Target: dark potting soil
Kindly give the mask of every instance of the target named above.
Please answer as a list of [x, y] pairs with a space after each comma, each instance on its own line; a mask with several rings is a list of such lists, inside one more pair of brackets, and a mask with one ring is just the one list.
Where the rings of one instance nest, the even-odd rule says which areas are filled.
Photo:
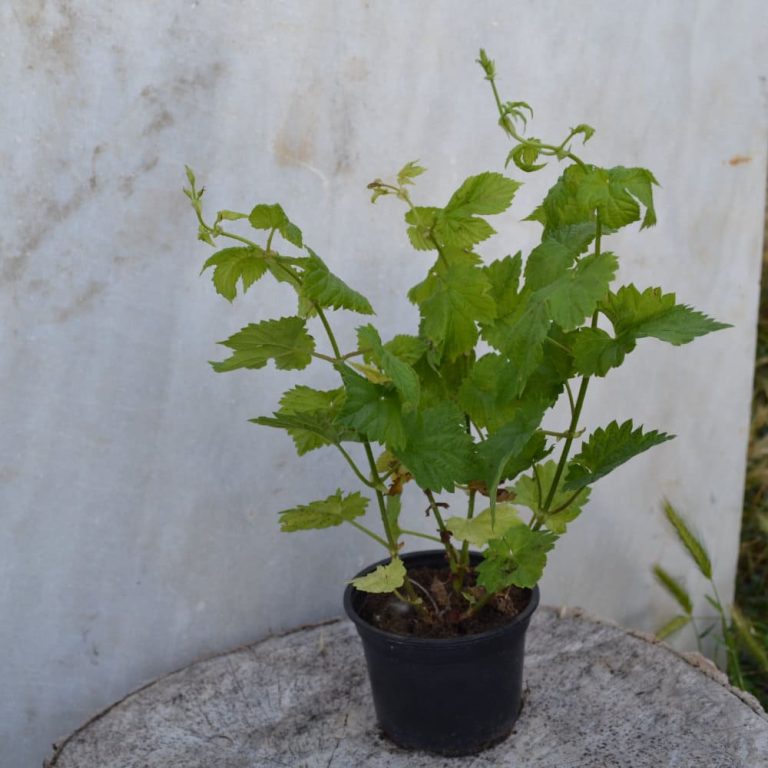
[[[409, 577], [416, 587], [416, 591], [422, 599], [426, 614], [402, 601], [394, 594], [367, 593], [357, 609], [364, 620], [381, 630], [401, 635], [425, 638], [453, 638], [482, 633], [507, 623], [527, 606], [531, 595], [531, 590], [513, 587], [490, 600], [480, 611], [467, 617], [468, 602], [452, 590], [452, 574], [448, 568], [436, 569], [423, 568], [408, 569]], [[474, 591], [475, 576], [471, 572], [466, 578], [464, 591]], [[423, 589], [429, 593], [431, 600], [425, 596]]]

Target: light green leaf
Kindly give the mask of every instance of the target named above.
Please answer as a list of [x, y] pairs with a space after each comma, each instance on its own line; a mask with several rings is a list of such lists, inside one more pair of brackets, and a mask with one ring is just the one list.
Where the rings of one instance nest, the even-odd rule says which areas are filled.
[[255, 206], [248, 217], [250, 223], [253, 228], [263, 230], [267, 230], [280, 229], [288, 224], [289, 220], [280, 204], [260, 204]]
[[506, 423], [521, 405], [518, 395], [519, 385], [517, 371], [512, 363], [496, 354], [489, 353], [476, 361], [458, 391], [458, 402], [461, 407], [470, 417], [477, 426], [494, 430]]
[[485, 219], [448, 212], [447, 210], [441, 212], [436, 219], [433, 231], [434, 239], [444, 248], [451, 247], [455, 248], [466, 249], [486, 240], [496, 232]]
[[583, 376], [605, 376], [610, 369], [621, 365], [627, 353], [631, 352], [635, 346], [635, 342], [626, 336], [615, 338], [601, 329], [585, 327], [577, 330], [569, 339], [572, 351], [575, 371]]
[[[567, 525], [578, 517], [589, 499], [590, 488], [583, 488], [574, 499], [574, 492], [565, 490], [562, 476], [550, 506], [550, 511], [545, 515], [540, 514], [554, 482], [557, 466], [554, 460], [537, 465], [534, 472], [518, 479], [514, 487], [515, 503], [529, 508], [541, 516], [543, 522], [549, 530], [560, 535], [566, 532]], [[542, 498], [538, 495], [541, 487]]]
[[652, 173], [646, 169], [637, 167], [629, 168], [619, 166], [607, 170], [612, 188], [618, 188], [624, 190], [638, 200], [646, 209], [641, 228], [645, 228], [655, 225], [657, 220], [654, 207], [652, 186], [659, 184]]
[[576, 328], [597, 309], [598, 302], [606, 296], [609, 284], [614, 278], [618, 265], [615, 255], [608, 251], [584, 257], [570, 270], [554, 281], [536, 292], [536, 299], [546, 302], [551, 319], [566, 331]]
[[307, 333], [304, 319], [297, 317], [287, 317], [276, 320], [266, 320], [256, 324], [250, 324], [226, 340], [219, 343], [233, 350], [232, 356], [221, 362], [211, 363], [216, 372], [226, 372], [241, 368], [258, 369], [264, 367], [271, 358], [278, 369], [303, 369], [310, 363], [315, 346], [313, 338]]
[[590, 435], [588, 440], [582, 443], [581, 450], [569, 463], [564, 486], [565, 490], [574, 491], [593, 483], [630, 459], [652, 447], [672, 439], [675, 436], [655, 431], [644, 433], [641, 426], [634, 430], [632, 421], [628, 420], [619, 426], [615, 420], [606, 427], [597, 429]]
[[421, 336], [431, 341], [439, 356], [451, 361], [472, 350], [478, 338], [477, 323], [490, 323], [495, 316], [495, 307], [490, 294], [490, 283], [484, 271], [475, 265], [476, 257], [449, 248], [433, 266], [427, 278], [409, 291], [408, 298], [419, 306], [422, 319], [420, 328]]
[[425, 172], [427, 168], [418, 165], [419, 160], [408, 162], [397, 174], [397, 184], [402, 187], [413, 183], [414, 179]]
[[680, 345], [690, 342], [695, 338], [714, 331], [730, 327], [728, 324], [718, 322], [686, 305], [675, 304], [675, 293], [663, 294], [661, 288], [648, 288], [641, 293], [633, 284], [621, 287], [616, 293], [611, 293], [601, 304], [601, 309], [612, 322], [618, 339], [635, 339], [645, 337], [653, 337], [674, 345]]
[[406, 438], [404, 447], [396, 450], [397, 457], [408, 469], [421, 488], [436, 491], [453, 491], [455, 483], [465, 482], [469, 479], [471, 455], [473, 443], [464, 425], [463, 414], [453, 403], [444, 402], [419, 412], [403, 415], [403, 422]]
[[417, 337], [404, 334], [400, 334], [384, 344], [384, 348], [397, 357], [412, 366], [416, 364], [423, 356], [427, 352], [428, 346], [424, 340]]
[[349, 583], [360, 591], [372, 593], [388, 593], [393, 592], [403, 586], [406, 575], [406, 570], [402, 560], [396, 557], [392, 559], [390, 563], [379, 566], [372, 572], [364, 576], [356, 578]]
[[339, 423], [349, 426], [366, 436], [370, 440], [384, 444], [394, 449], [402, 448], [405, 443], [405, 436], [399, 398], [396, 391], [386, 385], [375, 384], [358, 375], [347, 366], [341, 366], [339, 370], [343, 380], [346, 392], [346, 399], [338, 419]]
[[491, 285], [490, 293], [497, 308], [497, 317], [503, 317], [513, 312], [518, 300], [518, 291], [522, 265], [522, 257], [519, 251], [514, 257], [509, 255], [500, 260], [495, 260], [483, 269]]
[[285, 510], [279, 512], [281, 530], [287, 532], [333, 527], [352, 520], [365, 514], [368, 500], [358, 492], [351, 493], [344, 497], [341, 491], [337, 489], [336, 493], [323, 500]]
[[280, 400], [280, 408], [272, 418], [262, 417], [250, 420], [254, 423], [275, 428], [286, 429], [293, 440], [299, 456], [323, 446], [337, 444], [344, 440], [352, 440], [356, 438], [355, 433], [335, 422], [344, 400], [344, 390], [340, 388], [328, 391], [322, 391], [299, 385], [286, 392]]
[[346, 285], [341, 279], [331, 273], [320, 257], [308, 248], [310, 255], [305, 263], [301, 293], [309, 300], [324, 308], [343, 309], [354, 311], [361, 314], [374, 314], [372, 307], [366, 298]]
[[420, 397], [420, 386], [418, 376], [412, 367], [382, 344], [380, 337], [374, 326], [368, 324], [357, 329], [358, 344], [361, 349], [366, 351], [365, 357], [366, 361], [374, 363], [391, 381], [400, 394], [405, 408], [412, 408], [418, 405]]
[[480, 548], [486, 546], [490, 540], [500, 538], [514, 525], [524, 525], [512, 504], [500, 503], [496, 505], [495, 523], [490, 508], [482, 511], [471, 519], [460, 517], [451, 517], [445, 520], [446, 526], [457, 540], [468, 541], [470, 545]]
[[663, 640], [672, 635], [678, 632], [686, 626], [691, 620], [690, 616], [680, 615], [675, 617], [661, 627], [656, 633], [658, 639]]
[[264, 256], [264, 251], [258, 247], [233, 247], [221, 250], [211, 256], [204, 264], [203, 271], [211, 266], [215, 267], [213, 274], [213, 282], [217, 292], [231, 302], [236, 298], [238, 280], [242, 282], [243, 293], [265, 273], [267, 266]]
[[669, 502], [664, 500], [664, 512], [667, 519], [672, 526], [681, 542], [704, 577], [708, 579], [712, 579], [712, 567], [709, 555], [701, 540], [694, 534], [685, 520], [672, 506]]
[[437, 246], [434, 240], [434, 234], [433, 232], [440, 209], [433, 207], [426, 207], [418, 206], [408, 210], [404, 216], [407, 224], [409, 224], [407, 231], [408, 236], [414, 248], [421, 251], [428, 250], [435, 250]]
[[661, 566], [657, 564], [653, 568], [653, 572], [659, 583], [680, 606], [687, 615], [691, 615], [693, 609], [691, 597], [683, 585], [670, 574]]
[[535, 291], [550, 284], [565, 274], [575, 261], [577, 253], [560, 242], [553, 239], [546, 239], [532, 250], [526, 262], [525, 271], [525, 283], [528, 288]]
[[525, 289], [519, 296], [519, 300], [511, 312], [498, 318], [494, 323], [482, 325], [482, 337], [503, 355], [508, 358], [514, 367], [516, 378], [515, 384], [517, 392], [521, 392], [528, 378], [541, 362], [544, 356], [543, 347], [551, 326], [551, 321], [546, 304], [539, 296]]
[[535, 531], [524, 525], [517, 525], [510, 528], [501, 539], [492, 540], [484, 555], [483, 561], [477, 568], [477, 583], [491, 593], [495, 593], [513, 585], [524, 588], [533, 588], [541, 578], [547, 559], [547, 554], [554, 546], [558, 537], [548, 531]]
[[514, 196], [521, 183], [494, 172], [486, 172], [467, 178], [452, 196], [445, 208], [445, 213], [460, 216], [488, 215], [501, 213], [509, 207]]

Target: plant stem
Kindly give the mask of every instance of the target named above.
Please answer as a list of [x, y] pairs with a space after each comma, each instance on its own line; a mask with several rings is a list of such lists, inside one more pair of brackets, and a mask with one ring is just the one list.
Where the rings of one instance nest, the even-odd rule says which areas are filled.
[[363, 484], [372, 489], [377, 487], [372, 481], [365, 477], [348, 452], [343, 447], [340, 443], [334, 443], [343, 456], [357, 477]]
[[348, 520], [353, 526], [376, 541], [390, 551], [390, 547], [387, 541], [380, 537], [372, 531], [366, 527], [354, 520]]
[[[467, 520], [473, 519], [477, 491], [470, 489], [468, 503]], [[460, 560], [460, 564], [465, 568], [469, 566], [469, 542], [465, 541], [462, 546]]]
[[459, 564], [458, 556], [455, 549], [450, 541], [450, 534], [443, 520], [437, 503], [431, 490], [423, 490], [428, 499], [436, 521], [441, 534], [441, 541], [445, 548], [449, 559], [455, 565]]
[[400, 529], [400, 533], [404, 535], [408, 535], [421, 538], [438, 543], [442, 545], [443, 543], [441, 539], [437, 537], [417, 531], [406, 529]]

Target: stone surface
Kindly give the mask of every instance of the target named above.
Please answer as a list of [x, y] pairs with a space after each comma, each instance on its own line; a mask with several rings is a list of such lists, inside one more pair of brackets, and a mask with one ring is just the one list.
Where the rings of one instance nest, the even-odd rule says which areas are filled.
[[448, 759], [400, 750], [381, 737], [376, 728], [361, 647], [352, 624], [345, 621], [308, 628], [202, 661], [145, 687], [108, 709], [67, 740], [46, 768], [400, 768], [499, 768], [506, 766], [533, 768], [757, 768], [768, 765], [768, 718], [754, 699], [728, 686], [724, 677], [703, 658], [681, 656], [665, 645], [576, 613], [542, 609], [535, 614], [527, 640], [525, 709], [509, 740], [475, 757]]

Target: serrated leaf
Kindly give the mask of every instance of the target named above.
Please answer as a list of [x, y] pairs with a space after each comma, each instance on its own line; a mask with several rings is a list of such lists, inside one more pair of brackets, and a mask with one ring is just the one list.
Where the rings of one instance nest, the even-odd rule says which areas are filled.
[[608, 170], [609, 178], [612, 186], [624, 190], [640, 202], [646, 209], [641, 228], [645, 228], [655, 225], [657, 220], [654, 207], [652, 186], [659, 184], [652, 173], [646, 169], [637, 167], [629, 168], [618, 166]]
[[[566, 532], [568, 524], [577, 518], [590, 498], [590, 488], [584, 488], [574, 499], [574, 492], [566, 490], [561, 477], [549, 508], [549, 512], [545, 515], [541, 512], [549, 495], [556, 475], [557, 464], [554, 460], [536, 465], [534, 473], [520, 477], [514, 487], [515, 503], [529, 508], [540, 516], [541, 520], [548, 529], [560, 535]], [[538, 493], [541, 487], [541, 499]]]
[[237, 282], [241, 281], [243, 293], [266, 272], [267, 266], [264, 256], [264, 251], [258, 247], [234, 247], [221, 250], [211, 256], [205, 263], [202, 272], [211, 267], [215, 267], [213, 274], [213, 282], [217, 292], [229, 301], [233, 301], [237, 294]]
[[253, 228], [263, 230], [280, 229], [290, 222], [282, 207], [278, 204], [259, 204], [254, 207], [248, 217], [249, 222]]
[[653, 337], [674, 345], [681, 345], [689, 342], [698, 337], [714, 331], [730, 327], [728, 324], [718, 322], [686, 305], [676, 304], [675, 293], [663, 294], [661, 288], [648, 288], [641, 293], [634, 285], [623, 286], [615, 293], [610, 293], [601, 304], [601, 309], [613, 324], [618, 339], [636, 339], [644, 337]]
[[299, 385], [284, 393], [280, 401], [280, 409], [271, 417], [261, 417], [250, 420], [254, 423], [275, 428], [285, 429], [293, 439], [298, 455], [303, 455], [322, 446], [337, 444], [344, 440], [356, 440], [355, 433], [335, 422], [344, 400], [344, 390], [340, 388], [334, 390], [322, 391]]
[[453, 195], [444, 209], [446, 213], [461, 216], [489, 215], [502, 213], [509, 207], [515, 194], [521, 183], [494, 172], [486, 172], [467, 178]]
[[581, 451], [569, 463], [564, 486], [565, 490], [572, 491], [582, 488], [605, 476], [627, 461], [652, 447], [672, 439], [675, 436], [655, 431], [644, 433], [641, 426], [633, 430], [633, 422], [629, 420], [619, 426], [615, 420], [606, 427], [595, 430], [581, 446]]
[[341, 309], [346, 309], [362, 314], [375, 314], [368, 300], [358, 292], [352, 289], [342, 280], [331, 272], [319, 256], [308, 248], [310, 255], [305, 261], [301, 294], [309, 300], [324, 308]]
[[491, 285], [490, 293], [497, 308], [497, 316], [502, 317], [513, 311], [517, 303], [519, 283], [522, 267], [522, 257], [520, 251], [514, 256], [507, 256], [500, 260], [495, 260], [484, 268], [485, 273]]
[[358, 492], [353, 493], [343, 496], [341, 491], [337, 489], [336, 493], [323, 500], [316, 501], [279, 512], [281, 530], [287, 532], [333, 527], [352, 520], [365, 514], [368, 500]]
[[486, 484], [491, 502], [491, 513], [494, 513], [496, 502], [496, 492], [506, 467], [512, 458], [519, 454], [527, 445], [533, 434], [538, 428], [545, 409], [539, 402], [533, 401], [516, 411], [511, 421], [492, 434], [477, 447], [476, 458], [480, 479]]
[[467, 542], [471, 545], [479, 548], [487, 545], [490, 540], [500, 538], [514, 525], [524, 525], [517, 512], [511, 504], [501, 503], [496, 505], [494, 522], [490, 508], [482, 511], [470, 519], [459, 517], [451, 517], [445, 520], [445, 524], [456, 539]]
[[679, 631], [689, 624], [691, 618], [690, 616], [680, 615], [675, 617], [662, 626], [656, 633], [658, 639], [663, 640]]
[[382, 344], [380, 337], [374, 326], [368, 324], [357, 329], [359, 349], [366, 350], [365, 359], [374, 363], [392, 382], [399, 393], [406, 408], [412, 408], [418, 405], [420, 397], [420, 386], [418, 376], [412, 367]]
[[283, 238], [298, 248], [303, 248], [303, 238], [301, 230], [296, 225], [289, 221], [278, 229]]
[[440, 356], [452, 361], [473, 349], [479, 335], [476, 323], [490, 323], [495, 316], [496, 309], [490, 294], [490, 283], [484, 271], [475, 265], [476, 258], [462, 252], [448, 249], [432, 268], [427, 278], [409, 291], [408, 298], [419, 306], [421, 315], [420, 335], [431, 342]]
[[439, 245], [444, 248], [450, 247], [464, 249], [470, 248], [477, 244], [486, 240], [496, 232], [485, 219], [463, 215], [445, 210], [438, 215], [433, 230], [433, 236]]
[[524, 525], [517, 525], [510, 528], [502, 538], [490, 541], [482, 562], [477, 568], [477, 583], [491, 593], [495, 593], [513, 585], [524, 588], [533, 588], [541, 578], [547, 559], [547, 554], [554, 546], [558, 537], [548, 531], [535, 531]]
[[705, 547], [701, 541], [693, 532], [685, 520], [666, 499], [663, 506], [665, 515], [683, 545], [704, 577], [708, 579], [712, 579], [712, 569], [710, 557]]
[[635, 348], [635, 341], [625, 336], [616, 339], [600, 328], [579, 328], [570, 338], [570, 346], [573, 357], [575, 371], [583, 376], [605, 376], [610, 369], [620, 366], [626, 355]]
[[653, 572], [657, 580], [660, 584], [667, 592], [680, 606], [687, 615], [691, 615], [693, 609], [691, 597], [683, 585], [670, 574], [661, 566], [657, 564], [653, 568]]
[[526, 262], [525, 271], [525, 282], [527, 287], [534, 291], [549, 285], [565, 274], [573, 264], [578, 253], [557, 240], [548, 238], [541, 243], [532, 250]]
[[307, 333], [304, 319], [297, 317], [286, 317], [276, 320], [266, 320], [256, 324], [250, 324], [226, 340], [219, 343], [233, 350], [233, 354], [227, 360], [211, 363], [216, 372], [226, 372], [241, 368], [256, 369], [264, 367], [271, 358], [278, 369], [291, 369], [296, 370], [305, 368], [311, 361], [315, 346], [314, 339]]
[[591, 315], [608, 292], [608, 287], [615, 275], [618, 265], [615, 255], [608, 251], [583, 257], [574, 268], [536, 292], [536, 299], [546, 302], [550, 318], [566, 332], [581, 325], [585, 319]]
[[532, 436], [523, 448], [508, 461], [503, 470], [500, 482], [504, 482], [515, 478], [522, 472], [530, 468], [532, 465], [541, 461], [552, 452], [553, 447], [547, 448], [547, 441], [546, 436], [541, 430], [537, 430]]
[[339, 370], [345, 385], [346, 395], [344, 404], [337, 421], [354, 429], [363, 434], [370, 440], [384, 444], [394, 449], [404, 447], [405, 438], [399, 398], [396, 391], [387, 385], [378, 385], [370, 382], [353, 371], [347, 366], [341, 366]]
[[413, 179], [424, 173], [427, 169], [417, 164], [420, 161], [410, 161], [397, 173], [397, 182], [400, 187], [410, 184], [413, 184]]
[[372, 593], [388, 593], [393, 592], [404, 585], [406, 574], [406, 569], [401, 559], [396, 557], [387, 564], [379, 566], [372, 572], [364, 576], [356, 578], [349, 583], [360, 591]]
[[416, 364], [422, 357], [427, 352], [428, 346], [424, 340], [417, 337], [404, 334], [400, 334], [384, 344], [384, 348], [400, 359], [412, 366]]
[[473, 443], [464, 426], [463, 414], [453, 403], [444, 402], [419, 412], [403, 415], [403, 424], [406, 438], [404, 446], [396, 451], [397, 456], [413, 476], [420, 488], [436, 491], [444, 490], [453, 491], [455, 484], [469, 480], [471, 455]]
[[407, 233], [413, 247], [417, 250], [435, 250], [437, 247], [434, 237], [433, 232], [438, 214], [440, 209], [433, 207], [427, 207], [417, 206], [406, 212], [404, 216], [406, 223], [410, 225], [407, 229]]
[[545, 302], [541, 298], [528, 290], [524, 290], [511, 313], [499, 317], [491, 324], [483, 324], [482, 335], [485, 340], [511, 361], [516, 373], [516, 386], [518, 392], [522, 391], [526, 381], [543, 359], [543, 344], [549, 333], [551, 321]]
[[458, 402], [461, 407], [470, 417], [477, 426], [494, 430], [501, 426], [512, 417], [521, 404], [518, 397], [519, 391], [517, 372], [513, 364], [496, 354], [490, 353], [477, 360], [464, 380], [458, 392]]

